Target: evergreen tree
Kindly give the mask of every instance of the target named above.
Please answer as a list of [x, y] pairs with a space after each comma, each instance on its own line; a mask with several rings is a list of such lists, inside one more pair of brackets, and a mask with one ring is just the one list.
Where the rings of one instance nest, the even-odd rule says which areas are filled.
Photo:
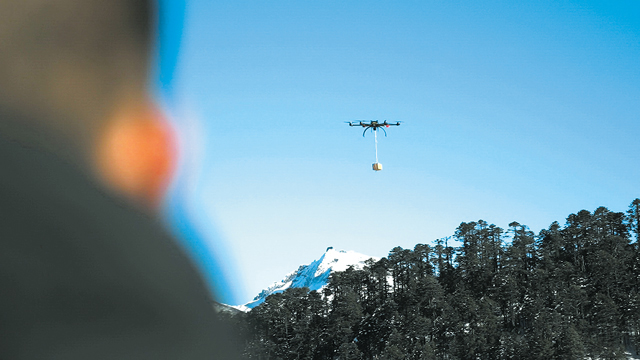
[[361, 323], [357, 336], [359, 349], [361, 350], [366, 359], [372, 359], [381, 354], [382, 354], [393, 331], [398, 329], [396, 327], [399, 319], [399, 315], [397, 310], [397, 306], [391, 298], [388, 298], [383, 304], [373, 312], [365, 315]]
[[584, 345], [581, 337], [572, 323], [565, 323], [558, 338], [553, 358], [558, 359], [580, 359], [584, 357], [585, 353]]
[[362, 354], [354, 342], [344, 343], [340, 345], [338, 352], [340, 360], [359, 360], [363, 359]]
[[354, 342], [363, 315], [361, 303], [363, 298], [362, 294], [364, 291], [360, 279], [364, 278], [362, 271], [356, 271], [351, 267], [343, 272], [337, 272], [332, 274], [324, 294], [332, 297], [329, 306], [329, 312], [327, 320], [328, 333], [332, 335], [327, 345], [329, 353], [334, 356], [338, 355], [342, 344]]
[[627, 217], [630, 229], [636, 236], [636, 243], [640, 243], [639, 238], [640, 240], [640, 199], [636, 198], [631, 203], [627, 212]]
[[512, 237], [511, 245], [507, 248], [502, 267], [496, 284], [497, 300], [501, 305], [505, 329], [508, 333], [515, 333], [523, 337], [529, 325], [530, 319], [526, 317], [527, 310], [536, 294], [532, 294], [536, 263], [534, 243], [534, 235], [527, 227], [516, 222], [512, 222], [509, 226]]
[[404, 348], [404, 340], [402, 336], [398, 330], [394, 329], [385, 347], [385, 349], [380, 358], [382, 360], [405, 360], [407, 357], [407, 352]]
[[480, 298], [491, 286], [493, 278], [497, 272], [500, 263], [499, 260], [501, 253], [501, 239], [502, 229], [493, 225], [488, 225], [483, 219], [477, 222], [463, 223], [456, 230], [455, 237], [463, 243], [459, 253], [456, 259], [458, 266], [457, 270], [465, 287], [470, 290], [476, 298]]

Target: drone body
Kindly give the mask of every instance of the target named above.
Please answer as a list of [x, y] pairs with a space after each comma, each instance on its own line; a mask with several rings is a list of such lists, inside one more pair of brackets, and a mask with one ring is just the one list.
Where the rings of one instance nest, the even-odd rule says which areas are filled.
[[386, 138], [387, 134], [385, 128], [389, 128], [391, 126], [399, 126], [401, 122], [399, 121], [395, 123], [388, 123], [386, 119], [384, 122], [380, 122], [377, 120], [373, 120], [367, 121], [363, 120], [359, 120], [354, 122], [347, 122], [351, 127], [356, 126], [360, 126], [364, 128], [363, 137], [365, 136], [367, 131], [370, 130], [374, 133], [375, 144], [376, 154], [376, 160], [372, 167], [374, 171], [382, 171], [382, 164], [378, 163], [377, 144], [377, 132], [378, 128], [382, 129]]
[[399, 126], [401, 122], [399, 121], [395, 123], [388, 123], [386, 119], [383, 123], [376, 120], [365, 121], [359, 120], [361, 121], [349, 122], [345, 122], [352, 126], [360, 126], [364, 128], [363, 137], [365, 136], [367, 130], [372, 130], [374, 133], [380, 127], [385, 133], [385, 137], [387, 134], [385, 128], [389, 128], [391, 126]]

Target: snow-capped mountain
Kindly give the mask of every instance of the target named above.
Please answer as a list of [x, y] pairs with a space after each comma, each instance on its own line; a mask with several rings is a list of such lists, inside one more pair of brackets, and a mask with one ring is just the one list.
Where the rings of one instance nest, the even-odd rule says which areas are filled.
[[335, 271], [345, 271], [350, 265], [357, 269], [362, 269], [366, 260], [371, 259], [379, 260], [379, 258], [368, 256], [353, 251], [335, 250], [330, 246], [325, 253], [317, 260], [308, 265], [302, 265], [296, 270], [290, 273], [282, 280], [273, 284], [255, 297], [254, 300], [244, 305], [234, 306], [236, 308], [243, 311], [248, 311], [262, 303], [269, 295], [282, 292], [291, 287], [307, 287], [311, 290], [320, 290], [326, 285], [330, 274]]

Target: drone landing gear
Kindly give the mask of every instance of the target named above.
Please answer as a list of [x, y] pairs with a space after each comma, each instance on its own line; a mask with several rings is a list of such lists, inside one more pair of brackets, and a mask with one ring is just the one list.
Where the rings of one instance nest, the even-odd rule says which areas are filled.
[[381, 171], [382, 169], [382, 164], [381, 164], [377, 162], [373, 164], [372, 167], [374, 171]]

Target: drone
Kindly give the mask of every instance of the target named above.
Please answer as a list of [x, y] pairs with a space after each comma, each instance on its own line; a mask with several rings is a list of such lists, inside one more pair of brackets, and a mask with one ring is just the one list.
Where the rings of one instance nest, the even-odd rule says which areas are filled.
[[367, 131], [370, 130], [374, 133], [375, 145], [375, 150], [376, 158], [375, 162], [372, 166], [374, 171], [382, 171], [382, 165], [378, 162], [377, 139], [377, 131], [379, 127], [385, 134], [385, 138], [387, 135], [385, 128], [392, 126], [399, 126], [401, 122], [399, 120], [395, 123], [389, 123], [386, 119], [384, 122], [380, 122], [377, 120], [358, 120], [353, 122], [349, 121], [344, 123], [348, 123], [350, 127], [356, 126], [360, 126], [364, 128], [363, 137], [365, 137]]
[[360, 120], [353, 122], [344, 122], [349, 124], [349, 126], [360, 126], [365, 128], [363, 134], [363, 138], [368, 130], [372, 130], [373, 133], [379, 128], [384, 131], [386, 138], [387, 134], [385, 128], [392, 126], [399, 126], [401, 122], [399, 120], [395, 123], [388, 123], [387, 120], [381, 123], [377, 120], [365, 121]]

